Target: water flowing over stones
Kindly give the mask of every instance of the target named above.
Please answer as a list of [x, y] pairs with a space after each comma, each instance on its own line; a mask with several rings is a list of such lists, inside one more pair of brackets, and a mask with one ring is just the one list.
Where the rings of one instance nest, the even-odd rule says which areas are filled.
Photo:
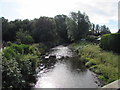
[[96, 77], [94, 73], [87, 69], [86, 68], [80, 61], [79, 58], [76, 53], [72, 51], [69, 47], [70, 46], [62, 46], [62, 45], [51, 49], [50, 52], [46, 53], [42, 62], [39, 68], [37, 69], [38, 73], [38, 81], [36, 83], [35, 88], [98, 88], [100, 84]]

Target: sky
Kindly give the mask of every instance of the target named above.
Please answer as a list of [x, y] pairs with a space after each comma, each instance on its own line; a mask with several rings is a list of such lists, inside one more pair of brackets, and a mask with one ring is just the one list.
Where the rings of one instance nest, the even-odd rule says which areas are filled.
[[[70, 12], [75, 11], [73, 12], [77, 12], [79, 9], [81, 12], [85, 12], [88, 15], [91, 22], [95, 24], [105, 25], [109, 27], [112, 33], [114, 33], [118, 31], [118, 4], [119, 0], [0, 0], [0, 17], [4, 17], [9, 20], [22, 19], [29, 19], [31, 20], [35, 18], [39, 18], [41, 16], [46, 16], [53, 17], [60, 14], [70, 15]], [[120, 25], [119, 26], [120, 28]]]

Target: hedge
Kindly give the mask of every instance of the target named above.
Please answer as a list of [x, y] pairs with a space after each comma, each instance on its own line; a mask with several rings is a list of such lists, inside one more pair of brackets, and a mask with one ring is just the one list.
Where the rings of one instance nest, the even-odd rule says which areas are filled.
[[120, 33], [117, 33], [113, 34], [106, 34], [101, 37], [100, 46], [102, 49], [107, 50], [112, 50], [113, 52], [120, 53]]

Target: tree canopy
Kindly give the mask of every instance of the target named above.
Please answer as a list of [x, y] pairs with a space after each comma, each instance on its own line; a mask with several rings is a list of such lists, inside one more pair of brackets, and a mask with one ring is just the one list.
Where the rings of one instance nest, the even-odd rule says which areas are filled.
[[73, 41], [77, 41], [83, 38], [87, 35], [90, 28], [90, 24], [89, 17], [84, 13], [82, 14], [79, 10], [76, 14], [76, 12], [71, 12], [70, 16], [71, 14], [70, 18], [68, 18], [66, 23], [67, 23], [68, 34], [68, 38], [70, 38], [72, 42]]
[[[16, 40], [20, 39], [22, 43], [24, 43], [22, 39], [24, 36], [24, 40], [26, 37], [27, 42], [29, 38], [31, 43], [31, 41], [34, 41], [34, 43], [43, 43], [47, 45], [48, 46], [54, 46], [58, 44], [67, 43], [81, 40], [81, 39], [86, 37], [88, 35], [93, 35], [97, 36], [105, 34], [110, 33], [110, 32], [109, 28], [105, 25], [100, 26], [99, 24], [94, 25], [96, 24], [90, 22], [88, 15], [86, 13], [82, 13], [80, 11], [76, 12], [71, 12], [69, 16], [65, 15], [57, 15], [53, 18], [44, 16], [37, 19], [36, 18], [32, 20], [28, 20], [28, 19], [23, 20], [17, 19], [13, 21], [9, 21], [3, 17], [2, 18], [2, 26], [3, 28], [2, 33], [3, 41], [7, 42], [8, 41], [16, 42]], [[22, 30], [21, 32], [18, 30]]]

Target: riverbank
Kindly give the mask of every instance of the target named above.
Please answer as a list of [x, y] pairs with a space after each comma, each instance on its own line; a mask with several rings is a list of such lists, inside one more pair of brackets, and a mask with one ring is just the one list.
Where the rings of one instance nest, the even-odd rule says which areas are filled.
[[100, 48], [99, 45], [91, 43], [83, 42], [79, 42], [81, 43], [74, 43], [71, 45], [73, 48], [78, 54], [81, 59], [80, 59], [83, 63], [84, 61], [85, 66], [87, 67], [94, 72], [98, 74], [98, 78], [103, 81], [103, 85], [105, 85], [114, 81], [118, 79], [118, 61], [120, 57], [120, 55], [116, 54], [112, 52], [105, 51]]
[[27, 45], [25, 44], [19, 44], [9, 43], [9, 45], [1, 52], [2, 58], [2, 74], [3, 74], [2, 78], [3, 82], [2, 83], [2, 87], [3, 89], [8, 88], [28, 88], [33, 87], [34, 83], [36, 83], [36, 76], [37, 74], [36, 69], [41, 63], [42, 59], [41, 59], [43, 54], [45, 53], [46, 49], [45, 45], [40, 43], [40, 44]]
[[45, 54], [43, 59], [42, 60], [40, 67], [40, 72], [38, 72], [37, 83], [36, 81], [35, 88], [99, 88], [101, 86], [97, 78], [96, 79], [96, 74], [91, 71], [85, 67], [85, 66], [79, 59], [79, 57], [77, 53], [70, 48], [70, 46], [69, 46], [60, 45], [53, 48], [52, 48]]

